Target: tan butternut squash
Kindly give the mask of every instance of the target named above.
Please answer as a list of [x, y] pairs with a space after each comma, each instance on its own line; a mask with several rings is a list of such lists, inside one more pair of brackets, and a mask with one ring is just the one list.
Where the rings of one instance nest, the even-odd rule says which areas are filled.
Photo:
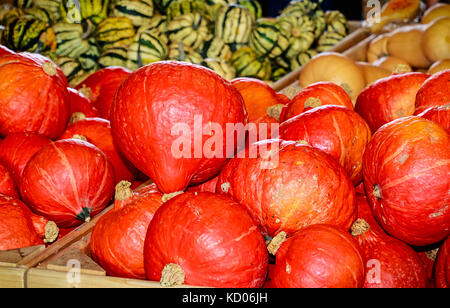
[[392, 73], [403, 73], [412, 72], [413, 70], [409, 63], [406, 61], [396, 57], [388, 56], [379, 59], [373, 63], [374, 65], [385, 69], [390, 71]]
[[432, 66], [431, 65], [427, 73], [431, 75], [434, 74], [435, 74], [441, 71], [450, 69], [450, 59], [446, 59], [435, 62]]
[[387, 56], [388, 56], [387, 43], [390, 35], [384, 34], [378, 36], [370, 42], [367, 51], [367, 55], [366, 55], [368, 63], [372, 63], [380, 58]]
[[428, 24], [439, 18], [444, 17], [450, 17], [450, 4], [442, 3], [437, 3], [425, 11], [421, 21], [422, 24]]
[[449, 59], [450, 57], [450, 17], [442, 17], [435, 20], [429, 24], [426, 28], [422, 37], [422, 49], [427, 58], [433, 63], [440, 60]]
[[355, 62], [362, 71], [366, 82], [366, 86], [368, 86], [380, 79], [385, 78], [391, 75], [391, 71], [390, 71], [386, 69], [366, 62]]

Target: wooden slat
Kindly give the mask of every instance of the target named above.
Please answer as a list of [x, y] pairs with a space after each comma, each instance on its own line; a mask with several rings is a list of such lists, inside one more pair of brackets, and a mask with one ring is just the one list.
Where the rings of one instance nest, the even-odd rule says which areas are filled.
[[10, 267], [0, 267], [0, 288], [25, 288], [25, 280], [26, 268]]
[[0, 251], [0, 266], [9, 267], [17, 267], [19, 262], [21, 262], [33, 259], [37, 255], [41, 253], [45, 249], [45, 245], [37, 245], [39, 246], [26, 247], [22, 248], [3, 251]]

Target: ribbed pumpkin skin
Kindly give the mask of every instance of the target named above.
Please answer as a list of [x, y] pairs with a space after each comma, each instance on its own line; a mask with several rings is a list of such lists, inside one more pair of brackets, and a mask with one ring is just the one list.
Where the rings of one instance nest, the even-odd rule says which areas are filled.
[[358, 218], [363, 220], [369, 225], [369, 229], [362, 234], [354, 235], [359, 244], [362, 255], [366, 261], [366, 275], [364, 288], [425, 288], [427, 284], [427, 274], [422, 262], [416, 252], [409, 246], [403, 242], [387, 235], [379, 225], [373, 216], [371, 209], [364, 196], [357, 196]]
[[105, 119], [109, 120], [110, 118], [111, 106], [116, 92], [120, 85], [131, 73], [131, 71], [125, 68], [119, 67], [107, 67], [96, 72], [87, 77], [85, 80], [75, 87], [78, 90], [85, 88], [91, 89], [86, 92], [90, 94], [88, 98], [94, 106], [99, 112], [99, 116]]
[[69, 126], [60, 138], [60, 140], [65, 139], [71, 139], [75, 135], [80, 135], [85, 137], [89, 143], [91, 143], [100, 149], [107, 157], [113, 166], [115, 177], [115, 184], [123, 180], [132, 181], [134, 177], [132, 171], [137, 171], [121, 154], [116, 147], [112, 136], [110, 122], [107, 120], [99, 118], [87, 118], [75, 122]]
[[448, 237], [444, 242], [439, 249], [436, 261], [435, 262], [435, 266], [434, 271], [436, 287], [439, 288], [450, 288], [450, 240]]
[[169, 263], [177, 263], [185, 273], [185, 284], [201, 286], [233, 288], [257, 288], [262, 286], [266, 277], [268, 264], [268, 254], [264, 239], [257, 227], [243, 207], [226, 196], [204, 192], [186, 192], [171, 199], [162, 205], [155, 214], [148, 228], [144, 249], [144, 259], [147, 278], [156, 281], [160, 281], [162, 269]]
[[445, 105], [441, 106], [430, 107], [423, 112], [418, 115], [419, 116], [437, 123], [447, 130], [450, 134], [450, 103]]
[[[122, 85], [118, 90], [112, 110], [112, 117], [111, 121], [113, 136], [123, 154], [140, 170], [151, 178], [162, 192], [169, 193], [184, 190], [189, 184], [193, 185], [207, 181], [217, 175], [226, 162], [231, 153], [226, 153], [226, 123], [239, 123], [246, 124], [247, 116], [242, 96], [232, 85], [210, 70], [196, 65], [178, 62], [167, 61], [154, 63], [136, 70]], [[222, 139], [218, 143], [223, 148], [215, 153], [222, 157], [206, 158], [209, 153], [199, 152], [211, 136], [207, 131], [212, 123], [221, 127]], [[181, 135], [191, 142], [189, 149], [186, 145], [183, 153], [175, 153], [173, 148], [180, 141]], [[200, 137], [199, 129], [194, 130], [194, 121], [201, 118], [203, 130], [203, 141], [197, 141]], [[181, 124], [190, 132], [191, 137], [179, 131], [172, 134], [172, 130]]]
[[418, 91], [416, 97], [415, 105], [416, 109], [416, 115], [431, 107], [447, 105], [450, 101], [450, 70], [445, 70], [435, 74], [428, 79], [421, 87]]
[[0, 194], [0, 217], [2, 217], [0, 224], [0, 251], [4, 250], [14, 249], [44, 244], [33, 225], [32, 218], [33, 213], [18, 199]]
[[303, 228], [285, 241], [280, 247], [276, 254], [276, 262], [271, 274], [271, 285], [276, 288], [359, 288], [363, 286], [364, 280], [364, 261], [360, 253], [356, 242], [349, 234], [330, 225], [317, 224]]
[[14, 179], [17, 186], [19, 186], [23, 171], [28, 162], [36, 152], [37, 152], [52, 141], [50, 139], [40, 134], [24, 132], [25, 133], [14, 133], [7, 136], [0, 145], [0, 162], [2, 162], [10, 172]]
[[104, 153], [90, 143], [79, 140], [71, 139], [53, 142], [39, 151], [28, 163], [23, 172], [20, 188], [21, 195], [24, 201], [34, 211], [52, 220], [59, 226], [67, 228], [79, 225], [89, 217], [94, 216], [107, 206], [114, 192], [114, 173], [111, 165]]
[[[282, 111], [280, 118], [280, 122], [283, 122], [303, 112], [315, 107], [326, 105], [337, 105], [344, 106], [352, 110], [354, 109], [353, 104], [350, 98], [343, 88], [331, 82], [317, 82], [301, 90]], [[311, 104], [311, 99], [314, 99], [315, 104]], [[318, 98], [321, 102], [317, 101]]]
[[[245, 207], [260, 225], [263, 232], [273, 236], [283, 230], [289, 235], [303, 227], [313, 224], [328, 223], [348, 231], [356, 217], [355, 194], [352, 183], [345, 171], [331, 156], [318, 149], [305, 145], [300, 145], [294, 141], [266, 140], [254, 144], [246, 149], [245, 158], [239, 158], [239, 154], [229, 162], [221, 172], [217, 188], [218, 192], [225, 192]], [[257, 152], [257, 159], [248, 157], [255, 157]]]
[[371, 132], [369, 127], [365, 121], [354, 111], [342, 106], [324, 105], [326, 106], [317, 107], [303, 113], [284, 122], [280, 126], [280, 138], [284, 140], [303, 140], [312, 146], [321, 149], [332, 156], [343, 166], [355, 186], [362, 181], [362, 159], [365, 148], [371, 137]]
[[67, 99], [69, 103], [70, 107], [70, 115], [72, 115], [76, 112], [80, 112], [84, 114], [87, 118], [93, 117], [97, 117], [99, 114], [98, 110], [97, 110], [85, 95], [72, 88], [68, 88], [68, 97]]
[[[0, 136], [5, 136], [11, 133], [28, 131], [35, 132], [54, 138], [58, 137], [64, 130], [69, 118], [69, 107], [65, 99], [67, 95], [67, 81], [62, 71], [58, 68], [48, 59], [37, 54], [23, 53], [0, 57], [0, 87], [2, 90], [2, 94], [0, 98]], [[43, 66], [46, 62], [57, 72], [53, 77], [44, 71]]]
[[404, 117], [412, 116], [415, 111], [415, 101], [416, 95], [421, 86], [430, 76], [426, 73], [410, 73], [394, 75], [379, 80], [363, 90], [356, 100], [355, 110], [367, 121], [373, 133], [383, 125], [397, 119]]
[[450, 210], [448, 206], [450, 199], [449, 187], [450, 183], [450, 136], [444, 129], [437, 124], [419, 117], [413, 116], [397, 120], [385, 125], [375, 133], [366, 148], [363, 159], [363, 170], [364, 184], [369, 203], [377, 220], [389, 234], [409, 244], [417, 246], [424, 246], [434, 244], [448, 236], [450, 225]]
[[[163, 204], [162, 195], [153, 183], [152, 189], [136, 197], [128, 198], [132, 200], [115, 201], [114, 208], [99, 219], [93, 230], [90, 242], [90, 250], [92, 258], [105, 269], [108, 275], [120, 277], [140, 279], [145, 279], [144, 258], [143, 252], [145, 238], [148, 226], [155, 212]], [[120, 202], [126, 202], [122, 206]]]
[[7, 55], [11, 55], [16, 53], [5, 46], [1, 45], [0, 46], [0, 57]]
[[1, 194], [12, 197], [18, 198], [19, 196], [18, 191], [16, 185], [12, 176], [5, 166], [1, 163], [0, 164], [0, 194]]

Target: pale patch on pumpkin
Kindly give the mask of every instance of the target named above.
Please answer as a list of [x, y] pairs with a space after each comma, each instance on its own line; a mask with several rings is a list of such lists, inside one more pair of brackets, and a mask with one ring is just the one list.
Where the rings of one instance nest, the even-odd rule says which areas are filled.
[[230, 188], [230, 183], [228, 182], [221, 184], [221, 189], [224, 193], [228, 193], [228, 192]]
[[289, 275], [291, 272], [291, 267], [289, 263], [286, 263], [286, 271]]
[[80, 112], [76, 112], [74, 113], [73, 113], [70, 119], [69, 123], [72, 124], [76, 122], [81, 120], [86, 119], [86, 115], [84, 113]]
[[183, 193], [185, 192], [183, 191], [180, 191], [171, 193], [167, 194], [164, 194], [161, 199], [162, 199], [163, 202], [166, 202], [174, 197]]

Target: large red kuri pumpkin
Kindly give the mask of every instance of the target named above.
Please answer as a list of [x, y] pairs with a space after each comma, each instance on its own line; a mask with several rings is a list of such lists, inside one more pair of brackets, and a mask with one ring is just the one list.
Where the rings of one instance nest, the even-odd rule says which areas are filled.
[[18, 198], [19, 194], [14, 180], [12, 176], [6, 167], [1, 163], [0, 164], [0, 194], [3, 194], [9, 196]]
[[351, 99], [345, 90], [341, 87], [331, 82], [317, 82], [302, 89], [283, 110], [280, 117], [280, 122], [283, 122], [312, 108], [327, 105], [337, 105], [346, 107], [351, 110], [355, 109], [351, 100]]
[[376, 219], [390, 235], [415, 246], [424, 246], [436, 243], [448, 236], [450, 227], [450, 209], [448, 205], [450, 201], [450, 136], [442, 127], [435, 123], [416, 116], [412, 116], [394, 121], [385, 125], [376, 132], [366, 148], [363, 159], [363, 170], [364, 184], [368, 199]]
[[0, 145], [0, 162], [2, 162], [11, 173], [15, 181], [17, 186], [19, 186], [23, 170], [32, 156], [42, 148], [51, 142], [50, 139], [42, 135], [35, 133], [24, 132], [22, 133], [14, 133], [7, 136]]
[[419, 116], [426, 119], [430, 120], [439, 124], [444, 128], [450, 133], [450, 103], [448, 103], [448, 104], [440, 106], [431, 107], [427, 109], [423, 112], [418, 115]]
[[447, 238], [441, 246], [440, 246], [435, 263], [434, 271], [435, 279], [435, 284], [437, 288], [450, 288], [450, 238]]
[[437, 73], [430, 77], [427, 81], [423, 83], [422, 87], [418, 90], [415, 101], [416, 115], [421, 113], [427, 109], [431, 107], [446, 105], [450, 102], [450, 69]]
[[135, 196], [130, 188], [131, 182], [122, 181], [116, 186], [116, 190], [114, 208], [102, 216], [96, 224], [93, 230], [90, 242], [90, 250], [92, 258], [105, 269], [108, 275], [128, 278], [145, 279], [144, 258], [144, 243], [148, 226], [155, 212], [163, 204], [162, 197], [164, 195], [157, 190], [156, 185], [152, 184], [152, 188], [142, 194]]
[[90, 75], [79, 84], [75, 88], [85, 95], [99, 112], [99, 116], [109, 120], [111, 116], [111, 107], [117, 90], [121, 84], [131, 73], [131, 71], [123, 67], [111, 66], [99, 70]]
[[77, 135], [85, 137], [88, 142], [94, 145], [104, 152], [114, 168], [115, 180], [116, 184], [122, 180], [131, 181], [134, 177], [132, 171], [136, 171], [134, 167], [125, 158], [118, 150], [113, 139], [111, 132], [110, 121], [100, 118], [84, 118], [72, 123], [66, 130], [60, 138], [61, 139], [70, 139]]
[[417, 92], [422, 85], [430, 76], [423, 73], [412, 72], [414, 73], [396, 74], [389, 77], [383, 78], [377, 81], [362, 91], [358, 97], [356, 102], [355, 109], [367, 122], [373, 132], [383, 125], [399, 118], [411, 116], [415, 113], [415, 100]]
[[276, 261], [271, 273], [271, 286], [275, 288], [359, 288], [363, 286], [364, 282], [364, 260], [360, 253], [357, 242], [348, 233], [329, 225], [318, 224], [302, 228], [302, 229], [287, 239], [278, 241], [276, 237], [269, 246], [276, 240], [275, 250], [271, 253], [276, 253]]
[[213, 287], [219, 287], [258, 288], [262, 286], [266, 278], [268, 263], [268, 254], [264, 239], [257, 226], [242, 206], [226, 196], [205, 192], [187, 192], [176, 196], [166, 202], [158, 209], [149, 225], [144, 247], [144, 261], [147, 278], [156, 281], [160, 281], [163, 286], [184, 283], [190, 285]]
[[371, 137], [371, 132], [369, 127], [365, 121], [357, 113], [350, 109], [342, 106], [337, 106], [328, 105], [314, 108], [290, 119], [280, 125], [280, 138], [284, 140], [303, 140], [312, 146], [321, 149], [332, 156], [343, 166], [355, 186], [362, 181], [362, 159], [365, 148]]
[[58, 236], [58, 228], [55, 223], [35, 214], [23, 203], [18, 199], [0, 194], [0, 217], [2, 218], [0, 221], [0, 250], [7, 250], [40, 245], [53, 242]]
[[62, 71], [50, 60], [38, 54], [23, 53], [0, 57], [0, 88], [2, 92], [0, 96], [0, 136], [5, 136], [17, 132], [23, 132], [27, 131], [40, 133], [50, 138], [56, 138], [60, 136], [64, 130], [69, 119], [69, 108], [66, 98], [68, 94], [67, 89], [67, 81]]
[[80, 93], [79, 91], [72, 88], [68, 88], [68, 97], [67, 99], [69, 103], [70, 107], [70, 115], [72, 115], [77, 112], [81, 112], [82, 113], [87, 117], [97, 117], [99, 114], [98, 110], [93, 105], [84, 94]]
[[349, 229], [356, 217], [355, 193], [352, 182], [344, 170], [333, 157], [319, 149], [292, 141], [269, 140], [256, 143], [249, 147], [244, 153], [240, 153], [227, 164], [221, 172], [216, 191], [226, 193], [243, 205], [260, 225], [263, 233], [273, 236], [283, 230], [290, 235], [301, 228], [313, 224], [324, 223], [334, 225], [345, 230]]
[[81, 140], [69, 139], [54, 142], [46, 146], [33, 156], [24, 169], [20, 185], [20, 192], [24, 202], [36, 212], [54, 221], [60, 226], [66, 228], [76, 226], [89, 220], [107, 206], [114, 192], [114, 172], [111, 164], [104, 153], [92, 144]]
[[227, 127], [239, 122], [242, 128], [246, 125], [247, 116], [243, 99], [237, 89], [217, 74], [203, 67], [187, 63], [166, 61], [162, 61], [145, 66], [133, 72], [119, 88], [113, 105], [111, 125], [114, 138], [123, 154], [140, 170], [151, 178], [162, 192], [171, 193], [184, 190], [189, 184], [194, 185], [207, 181], [217, 175], [227, 161], [233, 155], [238, 143], [242, 144], [245, 136], [243, 128], [237, 142], [234, 134], [227, 134]]
[[212, 179], [206, 182], [199, 185], [188, 187], [187, 191], [194, 192], [210, 192], [215, 193], [218, 180], [219, 180], [219, 176], [217, 176]]
[[0, 45], [0, 57], [4, 56], [9, 55], [15, 54], [15, 52], [6, 47], [2, 45]]
[[427, 284], [427, 273], [417, 253], [409, 246], [403, 242], [387, 235], [378, 224], [373, 216], [371, 209], [364, 196], [357, 196], [358, 214], [358, 218], [352, 227], [352, 234], [358, 242], [363, 256], [366, 261], [366, 272], [364, 288], [425, 288]]

